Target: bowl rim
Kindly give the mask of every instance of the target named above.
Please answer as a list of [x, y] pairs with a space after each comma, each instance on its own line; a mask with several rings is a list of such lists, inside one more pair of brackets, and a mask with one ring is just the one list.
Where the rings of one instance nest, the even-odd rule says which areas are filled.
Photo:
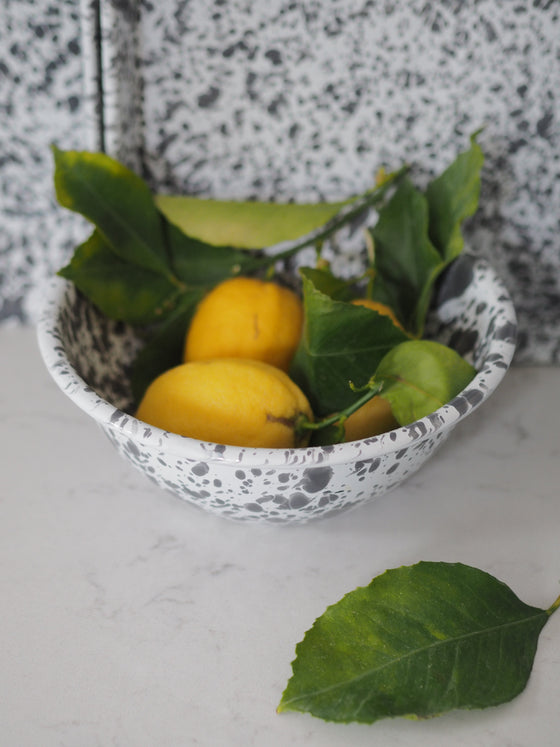
[[285, 467], [300, 464], [322, 466], [380, 457], [408, 447], [442, 431], [450, 431], [458, 421], [478, 408], [495, 390], [508, 370], [514, 356], [517, 331], [517, 320], [514, 305], [506, 288], [489, 263], [483, 258], [469, 254], [474, 264], [482, 266], [491, 279], [501, 290], [499, 300], [511, 329], [509, 340], [492, 339], [483, 363], [499, 359], [500, 365], [481, 366], [469, 384], [449, 402], [430, 414], [412, 423], [373, 437], [332, 445], [285, 448], [242, 447], [202, 441], [170, 432], [147, 424], [102, 398], [79, 374], [67, 358], [58, 328], [60, 308], [70, 282], [57, 276], [50, 281], [46, 290], [44, 308], [35, 327], [40, 354], [51, 376], [60, 389], [83, 411], [91, 417], [104, 429], [114, 430], [145, 447], [162, 451], [184, 459], [259, 467], [281, 465]]

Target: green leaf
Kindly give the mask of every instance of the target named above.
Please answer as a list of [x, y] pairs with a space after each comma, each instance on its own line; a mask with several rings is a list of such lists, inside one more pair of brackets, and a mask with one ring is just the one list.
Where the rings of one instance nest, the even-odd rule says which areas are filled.
[[445, 265], [439, 253], [432, 244], [428, 235], [428, 205], [425, 197], [412, 183], [409, 179], [405, 177], [388, 203], [379, 210], [378, 222], [370, 231], [374, 242], [375, 260], [375, 278], [373, 284], [373, 297], [393, 308], [408, 330], [414, 335], [420, 337], [423, 332], [425, 317], [428, 309], [435, 280]]
[[383, 203], [388, 192], [403, 179], [409, 168], [405, 166], [398, 170], [384, 175], [382, 179], [376, 183], [376, 186], [344, 204], [342, 208], [325, 224], [308, 234], [293, 241], [288, 248], [275, 254], [276, 259], [284, 259], [292, 256], [303, 248], [313, 245], [319, 245], [335, 236], [337, 232], [346, 226], [361, 222], [371, 208]]
[[457, 353], [450, 348], [434, 341], [422, 340], [409, 340], [398, 345], [389, 352], [380, 363], [375, 373], [375, 381], [383, 381], [384, 386], [380, 395], [390, 403], [394, 417], [400, 425], [405, 425], [429, 414], [448, 402], [468, 385], [476, 373], [475, 369]]
[[189, 322], [196, 307], [203, 295], [202, 290], [192, 290], [183, 294], [178, 306], [168, 318], [152, 330], [148, 339], [134, 360], [130, 372], [131, 389], [135, 404], [138, 405], [149, 384], [160, 374], [182, 362], [185, 337]]
[[[266, 254], [248, 254], [243, 260], [243, 269], [247, 272], [262, 270], [277, 261], [291, 257], [304, 248], [328, 240], [344, 227], [357, 221], [374, 206], [383, 203], [387, 194], [403, 177], [408, 170], [406, 166], [384, 175], [373, 188], [344, 202], [300, 205], [290, 203], [286, 206], [258, 202], [240, 203], [219, 203], [210, 200], [207, 211], [202, 205], [201, 216], [207, 221], [227, 216], [232, 221], [233, 207], [240, 205], [245, 205], [238, 218], [239, 232], [223, 231], [216, 225], [203, 225], [202, 219], [192, 218], [197, 225], [195, 238], [205, 237], [209, 242], [218, 244], [222, 247], [235, 245], [239, 248], [274, 249]], [[191, 215], [185, 220], [179, 219], [168, 206], [174, 202], [160, 197], [156, 198], [163, 211], [173, 218], [172, 223], [181, 230], [186, 230], [190, 223]], [[267, 213], [275, 216], [272, 227], [268, 222], [260, 227], [256, 223], [265, 218]], [[178, 206], [183, 198], [195, 209], [200, 199], [176, 197]], [[282, 227], [279, 217], [284, 212], [286, 216], [286, 225]], [[252, 226], [250, 236], [245, 234], [246, 223]], [[281, 249], [282, 244], [289, 245]]]
[[293, 360], [290, 373], [309, 398], [315, 415], [321, 416], [340, 411], [353, 403], [360, 396], [350, 388], [350, 382], [357, 386], [362, 386], [368, 382], [382, 359], [392, 347], [410, 338], [388, 318], [373, 310], [333, 299], [315, 286], [313, 280], [321, 279], [326, 282], [325, 275], [302, 267], [304, 310], [305, 315], [301, 341]]
[[157, 205], [168, 220], [187, 234], [208, 243], [223, 246], [235, 246], [239, 248], [260, 248], [292, 240], [315, 230], [326, 223], [340, 211], [350, 201], [327, 203], [278, 203], [223, 201], [176, 195], [156, 195], [155, 200]]
[[60, 276], [69, 280], [101, 310], [109, 318], [135, 324], [148, 324], [161, 320], [174, 308], [178, 295], [177, 287], [164, 276], [128, 262], [118, 257], [97, 229], [83, 244], [76, 248], [69, 264], [57, 272]]
[[227, 246], [214, 246], [187, 235], [171, 223], [166, 223], [165, 228], [165, 233], [170, 252], [172, 266], [177, 277], [191, 287], [204, 287], [208, 289], [227, 278], [242, 274], [254, 266], [258, 262], [256, 253]]
[[475, 142], [475, 134], [471, 139], [471, 148], [459, 155], [451, 165], [438, 177], [429, 184], [426, 192], [429, 208], [429, 234], [432, 242], [447, 263], [457, 257], [463, 249], [464, 241], [461, 230], [462, 222], [475, 213], [478, 207], [480, 191], [480, 174], [484, 161], [484, 156], [480, 146]]
[[54, 181], [57, 199], [62, 206], [79, 213], [95, 225], [116, 254], [123, 260], [164, 275], [169, 275], [169, 264], [162, 229], [162, 222], [149, 188], [143, 180], [117, 161], [102, 153], [62, 151], [53, 146], [55, 165]]
[[323, 294], [328, 295], [331, 299], [339, 301], [350, 301], [355, 294], [352, 289], [352, 282], [335, 276], [329, 269], [307, 268], [302, 268], [302, 272], [315, 289]]
[[547, 611], [525, 604], [504, 584], [485, 572], [463, 564], [421, 562], [415, 565], [390, 570], [377, 577], [366, 587], [356, 589], [326, 610], [297, 646], [292, 675], [283, 694], [278, 711], [303, 711], [329, 721], [372, 723], [382, 718], [400, 716], [428, 718], [456, 708], [469, 709], [493, 706], [509, 701], [524, 689], [531, 672], [539, 635], [554, 607]]

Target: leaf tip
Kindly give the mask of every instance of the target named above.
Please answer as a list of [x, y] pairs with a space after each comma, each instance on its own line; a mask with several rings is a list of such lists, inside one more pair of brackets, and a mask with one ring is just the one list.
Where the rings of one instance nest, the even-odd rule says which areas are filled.
[[58, 167], [67, 151], [60, 149], [54, 142], [50, 144], [50, 149], [52, 153], [55, 167]]
[[480, 127], [471, 134], [470, 139], [471, 144], [476, 145], [474, 144], [478, 145], [477, 140], [478, 136], [486, 129], [486, 125], [481, 125]]
[[276, 708], [276, 712], [277, 714], [281, 714], [291, 709], [290, 708], [288, 702], [286, 698], [286, 690], [285, 690]]

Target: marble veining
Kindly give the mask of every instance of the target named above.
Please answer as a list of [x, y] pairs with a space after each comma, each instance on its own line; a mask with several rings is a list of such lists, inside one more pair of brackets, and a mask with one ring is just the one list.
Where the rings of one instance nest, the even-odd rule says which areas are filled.
[[6, 360], [19, 363], [0, 367], [0, 441], [2, 472], [0, 539], [1, 591], [0, 742], [8, 747], [212, 746], [275, 747], [369, 747], [373, 744], [436, 747], [459, 745], [557, 747], [560, 724], [560, 617], [553, 614], [540, 637], [530, 681], [522, 695], [501, 707], [447, 714], [430, 720], [385, 719], [371, 726], [330, 724], [303, 714], [277, 714], [275, 710], [290, 674], [296, 645], [326, 607], [387, 569], [427, 560], [469, 563], [504, 581], [524, 602], [545, 609], [558, 594], [558, 528], [560, 521], [557, 407], [552, 407], [560, 385], [559, 368], [514, 366], [490, 400], [460, 426], [428, 465], [384, 499], [333, 519], [293, 527], [224, 521], [153, 489], [152, 484], [116, 456], [95, 425], [58, 390], [38, 361], [34, 330], [0, 328], [0, 345]]

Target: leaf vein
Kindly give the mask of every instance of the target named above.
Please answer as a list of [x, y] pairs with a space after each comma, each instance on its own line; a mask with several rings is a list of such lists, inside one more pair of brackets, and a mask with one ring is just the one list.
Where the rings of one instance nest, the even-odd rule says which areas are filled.
[[[500, 632], [503, 637], [505, 629], [511, 630], [516, 627], [527, 625], [545, 614], [542, 610], [532, 616], [487, 628], [483, 630], [478, 630], [438, 641], [434, 641], [425, 646], [421, 646], [393, 659], [347, 679], [300, 695], [291, 697], [285, 701], [291, 703], [328, 693], [357, 682], [382, 671], [398, 663], [405, 662], [409, 667], [411, 658], [427, 651], [446, 646], [463, 642], [478, 636], [486, 636], [494, 632]], [[498, 668], [494, 667], [495, 677], [499, 676]]]
[[[130, 235], [142, 246], [147, 249], [150, 253], [154, 253], [151, 245], [139, 234], [137, 230], [130, 226], [114, 208], [110, 201], [105, 200], [102, 194], [97, 190], [86, 180], [82, 178], [79, 173], [74, 176], [89, 194], [93, 196], [114, 221]], [[109, 238], [105, 236], [106, 239], [112, 244]], [[98, 226], [99, 230], [104, 233], [102, 229]]]

